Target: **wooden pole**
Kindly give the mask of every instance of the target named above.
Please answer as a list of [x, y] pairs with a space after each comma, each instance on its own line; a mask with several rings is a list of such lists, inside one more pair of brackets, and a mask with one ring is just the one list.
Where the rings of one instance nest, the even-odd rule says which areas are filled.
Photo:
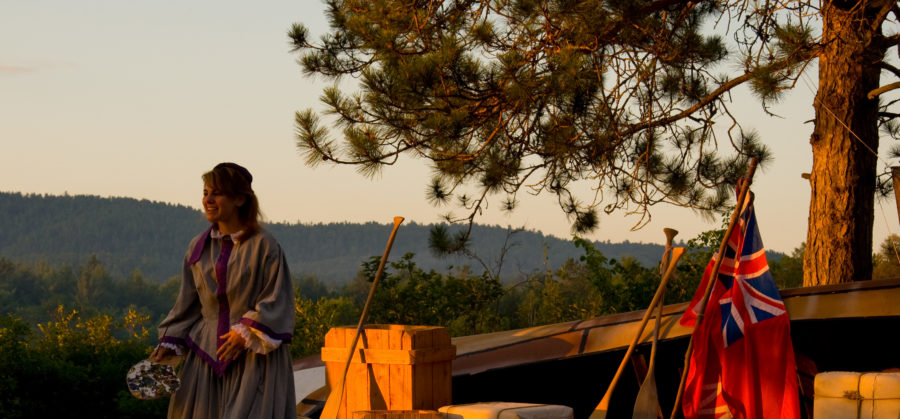
[[[398, 229], [404, 218], [398, 216], [393, 219], [394, 224], [385, 249], [372, 284], [365, 304], [352, 342], [348, 349], [348, 355], [343, 372], [337, 386], [337, 391], [329, 394], [320, 417], [325, 418], [337, 418], [339, 413], [345, 387], [345, 382], [350, 363], [354, 354], [355, 348], [366, 320], [378, 284], [382, 274]], [[354, 412], [346, 412], [348, 416]]]
[[[695, 324], [695, 329], [700, 326], [705, 316], [705, 310], [713, 288], [717, 280], [719, 270], [727, 248], [728, 241], [739, 217], [757, 166], [757, 158], [751, 159], [747, 175], [740, 184], [740, 188], [736, 200], [736, 205], [721, 243], [710, 279], [705, 290], [703, 297], [697, 307], [699, 308]], [[692, 334], [685, 356], [683, 369], [675, 402], [670, 418], [674, 419], [680, 409], [684, 389], [694, 342]]]

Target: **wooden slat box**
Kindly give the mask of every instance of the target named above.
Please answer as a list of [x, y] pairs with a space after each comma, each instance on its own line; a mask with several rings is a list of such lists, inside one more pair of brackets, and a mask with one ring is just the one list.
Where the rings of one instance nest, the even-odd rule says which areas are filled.
[[825, 372], [816, 375], [815, 380], [814, 415], [815, 419], [848, 418], [858, 418], [877, 419], [886, 418], [895, 419], [900, 417], [900, 373]]
[[[366, 325], [359, 339], [350, 364], [346, 379], [346, 383], [337, 417], [350, 418], [355, 411], [389, 410], [434, 410], [451, 402], [451, 363], [455, 356], [455, 346], [451, 344], [449, 333], [443, 327], [392, 325]], [[356, 327], [336, 327], [327, 332], [321, 357], [326, 365], [326, 382], [330, 388], [335, 389], [342, 373], [350, 345], [356, 332]]]
[[439, 409], [444, 419], [573, 419], [573, 408], [560, 405], [537, 404], [505, 402], [486, 402], [469, 404], [445, 406]]

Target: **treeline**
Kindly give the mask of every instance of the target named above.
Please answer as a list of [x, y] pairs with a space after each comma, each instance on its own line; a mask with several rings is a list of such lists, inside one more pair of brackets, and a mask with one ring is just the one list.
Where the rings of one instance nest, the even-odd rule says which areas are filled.
[[103, 198], [95, 196], [74, 196], [24, 195], [16, 193], [0, 193], [0, 216], [4, 220], [0, 232], [0, 256], [19, 261], [36, 262], [44, 261], [52, 265], [78, 265], [92, 255], [103, 261], [106, 270], [118, 276], [129, 275], [136, 269], [149, 279], [160, 282], [180, 272], [180, 263], [189, 240], [205, 227], [205, 221], [199, 212], [188, 207], [127, 198]]
[[52, 266], [45, 262], [31, 263], [14, 262], [5, 258], [0, 258], [0, 313], [14, 315], [33, 325], [50, 320], [59, 305], [75, 309], [88, 316], [103, 314], [120, 317], [131, 309], [152, 317], [157, 320], [171, 308], [180, 286], [180, 277], [173, 277], [162, 283], [147, 280], [137, 271], [125, 277], [111, 275], [97, 256], [91, 256], [83, 263], [74, 267], [67, 264]]
[[[136, 270], [149, 281], [162, 282], [179, 273], [188, 241], [209, 226], [200, 212], [189, 207], [129, 198], [104, 198], [93, 196], [54, 196], [0, 192], [0, 219], [4, 219], [0, 234], [0, 257], [22, 262], [77, 265], [93, 255], [104, 264], [105, 269], [114, 276], [129, 276]], [[367, 223], [291, 224], [273, 223], [266, 226], [282, 244], [292, 272], [299, 275], [313, 275], [328, 284], [345, 284], [352, 281], [360, 265], [372, 255], [380, 253], [391, 228], [389, 224]], [[530, 230], [516, 232], [505, 256], [506, 266], [501, 275], [510, 280], [520, 273], [546, 270], [545, 262], [554, 270], [571, 258], [578, 258], [579, 252], [571, 242]], [[463, 257], [439, 258], [429, 253], [428, 238], [432, 226], [408, 222], [399, 231], [395, 247], [396, 254], [416, 253], [418, 266], [444, 272], [455, 266], [470, 265], [479, 273], [483, 267], [472, 259]], [[490, 265], [499, 258], [499, 251], [507, 241], [509, 229], [504, 227], [475, 225], [472, 235], [471, 249]], [[593, 244], [610, 257], [619, 258], [630, 256], [647, 265], [654, 263], [662, 248], [657, 244], [626, 243], [597, 242]]]
[[[0, 258], [0, 309], [4, 314], [0, 326], [0, 417], [50, 417], [77, 405], [95, 417], [162, 417], [166, 401], [140, 402], [130, 397], [123, 380], [128, 367], [147, 356], [156, 342], [156, 325], [173, 304], [180, 279], [175, 277], [164, 283], [149, 281], [137, 272], [124, 277], [110, 274], [99, 259], [92, 256], [78, 266], [23, 263]], [[581, 253], [555, 268], [518, 275], [513, 281], [500, 281], [497, 264], [477, 272], [463, 265], [444, 271], [422, 268], [417, 262], [418, 256], [407, 251], [388, 265], [370, 312], [369, 323], [437, 325], [447, 327], [453, 337], [575, 320], [646, 308], [660, 279], [657, 267], [647, 267], [631, 257], [611, 259], [589, 241], [576, 239], [573, 244]], [[290, 345], [294, 359], [320, 352], [328, 328], [356, 324], [373, 280], [379, 257], [371, 257], [360, 265], [354, 280], [342, 285], [328, 284], [311, 275], [295, 275], [297, 325]], [[666, 295], [666, 303], [689, 300], [711, 255], [713, 234], [687, 242], [689, 248]], [[793, 271], [801, 262], [796, 253], [771, 264], [782, 288], [798, 285], [800, 279]]]

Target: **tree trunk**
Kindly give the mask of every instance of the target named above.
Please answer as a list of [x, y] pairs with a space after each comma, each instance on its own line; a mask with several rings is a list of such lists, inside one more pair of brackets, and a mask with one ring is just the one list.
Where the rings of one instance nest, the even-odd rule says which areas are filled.
[[810, 286], [872, 279], [872, 232], [874, 217], [874, 196], [878, 142], [877, 123], [877, 100], [867, 99], [867, 93], [879, 85], [879, 63], [886, 53], [880, 41], [880, 28], [872, 28], [874, 11], [865, 7], [825, 1], [822, 7], [823, 21], [823, 51], [819, 58], [819, 86], [815, 101], [815, 128], [811, 138], [813, 165], [810, 181], [811, 195], [807, 244], [804, 260], [804, 286]]

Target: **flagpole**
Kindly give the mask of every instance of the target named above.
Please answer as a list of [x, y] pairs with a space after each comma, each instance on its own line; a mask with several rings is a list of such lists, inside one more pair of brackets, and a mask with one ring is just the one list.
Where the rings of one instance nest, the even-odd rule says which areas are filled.
[[[757, 166], [758, 161], [757, 158], [752, 158], [750, 162], [750, 166], [744, 181], [740, 181], [740, 188], [736, 200], [736, 205], [719, 248], [713, 270], [701, 301], [696, 307], [699, 309], [695, 323], [695, 330], [699, 328], [705, 316], [705, 310], [714, 285], [718, 279], [718, 275], [727, 247], [728, 241], [739, 217]], [[683, 370], [680, 381], [679, 386], [670, 419], [675, 419], [681, 404], [686, 382], [686, 377], [688, 372], [690, 359], [692, 353], [694, 342], [692, 333], [685, 356]]]

